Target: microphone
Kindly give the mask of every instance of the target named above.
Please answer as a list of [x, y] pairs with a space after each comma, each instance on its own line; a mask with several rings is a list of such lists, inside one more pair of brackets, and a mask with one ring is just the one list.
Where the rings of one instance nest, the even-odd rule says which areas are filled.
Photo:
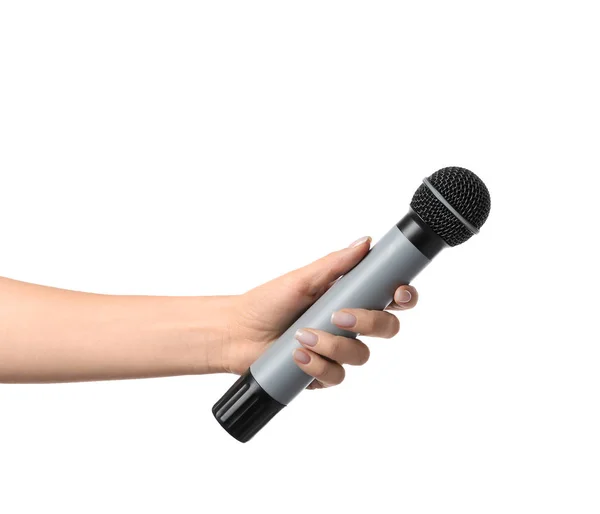
[[355, 338], [358, 334], [338, 328], [329, 321], [333, 313], [344, 308], [357, 308], [383, 310], [389, 305], [398, 286], [410, 283], [430, 262], [443, 249], [461, 244], [477, 233], [489, 215], [491, 203], [487, 187], [472, 171], [458, 167], [446, 167], [425, 178], [413, 196], [408, 213], [376, 243], [362, 261], [342, 277], [286, 330], [250, 367], [214, 405], [212, 411], [216, 419], [229, 434], [241, 442], [247, 442], [314, 380], [304, 372], [293, 361], [293, 351], [302, 346], [294, 337], [297, 329], [306, 327], [323, 330], [336, 335]]

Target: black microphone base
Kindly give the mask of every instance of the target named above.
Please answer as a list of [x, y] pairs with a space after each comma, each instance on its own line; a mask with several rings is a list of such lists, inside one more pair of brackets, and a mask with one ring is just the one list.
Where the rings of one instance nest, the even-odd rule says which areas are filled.
[[222, 427], [233, 437], [239, 441], [244, 443], [248, 441], [266, 425], [285, 405], [278, 402], [265, 392], [252, 375], [249, 368], [215, 404], [212, 409], [213, 414]]

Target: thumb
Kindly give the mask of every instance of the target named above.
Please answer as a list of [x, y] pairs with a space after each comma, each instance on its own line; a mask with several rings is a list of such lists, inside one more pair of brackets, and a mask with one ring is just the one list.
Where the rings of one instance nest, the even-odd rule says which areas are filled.
[[369, 250], [371, 241], [371, 237], [367, 236], [359, 239], [354, 242], [347, 248], [333, 252], [321, 258], [302, 268], [295, 270], [292, 274], [293, 278], [298, 281], [299, 289], [308, 296], [312, 296], [321, 292], [332, 282], [349, 271], [361, 261], [365, 257]]

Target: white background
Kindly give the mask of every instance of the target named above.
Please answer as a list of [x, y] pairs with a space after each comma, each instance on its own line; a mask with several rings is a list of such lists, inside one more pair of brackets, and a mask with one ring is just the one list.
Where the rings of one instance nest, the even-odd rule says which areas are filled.
[[235, 378], [231, 376], [186, 377], [105, 383], [0, 387], [0, 511], [4, 513], [258, 512], [547, 513], [598, 513], [600, 509], [600, 352], [597, 326], [600, 114], [598, 64], [600, 38], [595, 2], [274, 2], [117, 2], [6, 1], [0, 2], [0, 275], [77, 290], [122, 294], [198, 295], [239, 293], [370, 233], [376, 240], [404, 214], [411, 196], [423, 177], [448, 164], [471, 168], [485, 180], [492, 194], [492, 212], [480, 236], [445, 253], [415, 282], [422, 296], [418, 308], [401, 316], [402, 332], [391, 341], [372, 340], [372, 360], [363, 368], [351, 368], [342, 387], [304, 393], [246, 446], [234, 441], [215, 422], [209, 409]]

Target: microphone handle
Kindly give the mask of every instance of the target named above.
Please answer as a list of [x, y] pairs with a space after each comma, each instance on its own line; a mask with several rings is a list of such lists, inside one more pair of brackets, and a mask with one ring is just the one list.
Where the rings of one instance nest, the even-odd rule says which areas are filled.
[[213, 407], [213, 413], [221, 425], [236, 439], [245, 442], [251, 438], [286, 405], [312, 382], [313, 378], [302, 371], [293, 360], [293, 351], [302, 346], [294, 337], [298, 328], [315, 328], [337, 335], [355, 338], [356, 334], [333, 325], [330, 320], [333, 312], [346, 308], [358, 308], [382, 310], [389, 305], [398, 286], [410, 283], [418, 273], [428, 265], [431, 259], [423, 254], [398, 227], [394, 226], [373, 247], [361, 262], [341, 278], [288, 328], [250, 367]]
[[254, 378], [269, 395], [282, 404], [286, 405], [314, 379], [301, 371], [293, 359], [293, 350], [302, 346], [294, 337], [297, 329], [304, 328], [319, 329], [337, 335], [354, 338], [357, 334], [340, 328], [329, 321], [333, 313], [343, 308], [359, 308], [377, 310], [383, 310], [389, 305], [398, 286], [409, 283], [430, 261], [410, 242], [395, 225], [382, 239], [378, 241], [361, 262], [341, 278], [320, 298], [275, 342], [251, 365], [250, 370]]

